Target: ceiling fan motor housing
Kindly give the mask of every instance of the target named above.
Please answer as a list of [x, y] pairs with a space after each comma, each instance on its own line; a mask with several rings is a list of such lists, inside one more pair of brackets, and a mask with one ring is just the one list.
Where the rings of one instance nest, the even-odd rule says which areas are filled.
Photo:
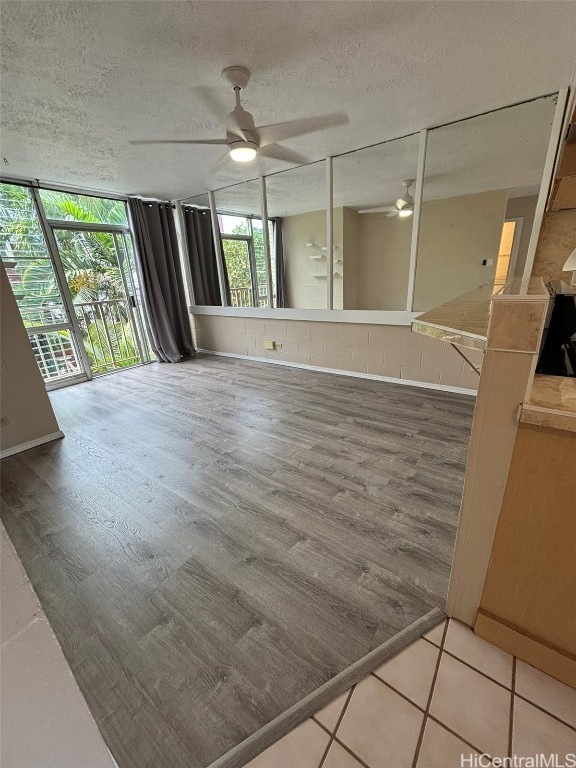
[[253, 116], [241, 106], [236, 106], [233, 111], [226, 116], [226, 126], [227, 140], [229, 145], [243, 145], [252, 146], [257, 149], [258, 145], [256, 134], [255, 124]]

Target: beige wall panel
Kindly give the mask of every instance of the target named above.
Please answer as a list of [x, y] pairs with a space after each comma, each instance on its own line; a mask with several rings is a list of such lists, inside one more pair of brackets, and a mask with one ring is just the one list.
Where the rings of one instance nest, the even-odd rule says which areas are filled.
[[403, 310], [406, 306], [408, 285], [412, 224], [412, 218], [389, 217], [383, 213], [359, 215], [359, 252], [357, 278], [357, 302], [356, 309], [385, 310]]
[[[375, 325], [359, 323], [340, 323], [284, 320], [280, 321], [212, 315], [194, 315], [197, 346], [201, 349], [303, 364], [453, 387], [476, 390], [478, 385], [478, 376], [453, 348], [436, 340], [412, 332], [408, 326]], [[466, 349], [466, 354], [476, 366], [481, 366], [482, 354]], [[264, 339], [275, 340], [282, 348], [271, 351], [264, 349]]]
[[[415, 309], [420, 312], [429, 309], [494, 280], [503, 222], [505, 218], [508, 195], [507, 189], [447, 199], [425, 201], [422, 206], [415, 290]], [[482, 265], [482, 260], [492, 258], [494, 263], [491, 267]]]
[[1, 428], [1, 451], [7, 451], [20, 445], [52, 435], [57, 435], [59, 428], [39, 370], [34, 357], [19, 311], [3, 266], [0, 266], [0, 314], [1, 383], [0, 388], [1, 416], [9, 422]]

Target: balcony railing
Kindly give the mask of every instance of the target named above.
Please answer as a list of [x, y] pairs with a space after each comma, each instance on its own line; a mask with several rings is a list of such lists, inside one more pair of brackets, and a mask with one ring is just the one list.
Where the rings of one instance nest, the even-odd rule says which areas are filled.
[[[254, 306], [252, 288], [248, 286], [249, 287], [242, 287], [230, 288], [231, 307], [250, 307]], [[268, 305], [267, 286], [259, 286], [259, 307], [267, 307]]]
[[72, 342], [70, 330], [66, 328], [52, 329], [28, 330], [29, 340], [43, 379], [47, 384], [81, 375], [82, 371], [75, 348]]
[[[84, 347], [88, 356], [92, 373], [96, 375], [139, 364], [141, 359], [137, 342], [134, 336], [128, 303], [124, 298], [103, 301], [78, 303], [74, 305], [76, 316], [81, 330]], [[62, 310], [58, 308], [56, 315], [51, 307], [41, 307], [37, 311], [42, 313], [42, 320], [48, 320], [49, 324], [27, 328], [30, 343], [44, 381], [53, 385], [57, 381], [84, 374], [73, 342], [71, 329], [68, 322], [62, 322]]]
[[113, 299], [104, 301], [75, 303], [74, 307], [93, 374], [95, 375], [138, 364], [141, 359], [130, 316], [130, 309], [126, 299]]

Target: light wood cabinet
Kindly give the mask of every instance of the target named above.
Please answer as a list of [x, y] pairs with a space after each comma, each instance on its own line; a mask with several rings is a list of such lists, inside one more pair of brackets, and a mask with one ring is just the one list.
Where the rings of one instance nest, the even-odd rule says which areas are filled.
[[479, 635], [563, 681], [576, 687], [576, 432], [521, 423], [519, 427], [475, 629]]

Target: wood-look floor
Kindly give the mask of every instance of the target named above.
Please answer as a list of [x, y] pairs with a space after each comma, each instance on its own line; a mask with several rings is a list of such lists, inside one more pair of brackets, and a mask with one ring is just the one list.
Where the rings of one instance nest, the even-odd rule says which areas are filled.
[[454, 541], [473, 404], [470, 397], [244, 361], [207, 357], [177, 365], [150, 365], [54, 392], [51, 397], [66, 438], [2, 461], [2, 517], [103, 735], [121, 768], [203, 768], [329, 679], [435, 606], [443, 607]]

